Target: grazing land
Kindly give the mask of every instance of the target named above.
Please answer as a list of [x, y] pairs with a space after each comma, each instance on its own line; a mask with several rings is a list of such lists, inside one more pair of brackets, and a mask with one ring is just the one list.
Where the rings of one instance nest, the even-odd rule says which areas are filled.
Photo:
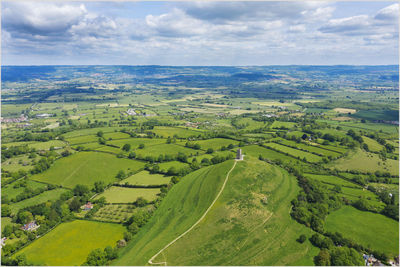
[[117, 186], [113, 186], [109, 188], [104, 192], [96, 197], [97, 198], [105, 197], [106, 201], [109, 203], [131, 203], [135, 202], [140, 196], [150, 202], [156, 199], [157, 195], [161, 190], [157, 188], [126, 188]]

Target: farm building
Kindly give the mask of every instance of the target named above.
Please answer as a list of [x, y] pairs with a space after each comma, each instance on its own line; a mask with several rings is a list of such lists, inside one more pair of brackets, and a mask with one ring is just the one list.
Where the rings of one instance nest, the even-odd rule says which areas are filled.
[[80, 207], [85, 211], [93, 209], [93, 204], [91, 202], [87, 202], [84, 206]]
[[40, 226], [41, 225], [37, 225], [35, 221], [32, 221], [28, 223], [21, 227], [22, 230], [27, 231], [33, 231], [39, 228]]

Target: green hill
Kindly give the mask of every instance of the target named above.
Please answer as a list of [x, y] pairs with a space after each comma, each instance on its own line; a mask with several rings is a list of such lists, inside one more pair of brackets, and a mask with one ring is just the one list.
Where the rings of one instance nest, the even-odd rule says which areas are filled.
[[[311, 231], [307, 228], [291, 219], [289, 214], [290, 202], [295, 196], [299, 190], [295, 179], [282, 169], [249, 157], [244, 161], [239, 161], [231, 174], [225, 188], [220, 197], [207, 215], [195, 228], [173, 244], [157, 257], [153, 262], [161, 262], [166, 261], [168, 265], [306, 265], [312, 264], [312, 258], [319, 252], [307, 240], [303, 245], [295, 241], [301, 233], [311, 237]], [[149, 259], [167, 244], [192, 226], [210, 204], [220, 188], [226, 174], [232, 166], [232, 161], [203, 169], [189, 175], [170, 192], [152, 219], [122, 252], [119, 259], [112, 264], [119, 265], [145, 265]], [[266, 197], [267, 203], [263, 205], [262, 200]]]

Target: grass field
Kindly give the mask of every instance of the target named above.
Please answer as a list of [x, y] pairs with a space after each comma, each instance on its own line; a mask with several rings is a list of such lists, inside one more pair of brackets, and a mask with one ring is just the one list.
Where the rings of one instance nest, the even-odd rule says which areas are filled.
[[278, 150], [293, 156], [296, 157], [304, 158], [309, 162], [317, 162], [321, 161], [321, 157], [313, 154], [296, 149], [278, 144], [276, 143], [266, 143], [265, 145], [268, 147]]
[[109, 183], [115, 181], [115, 177], [119, 170], [126, 170], [135, 171], [141, 169], [144, 165], [144, 163], [123, 158], [117, 158], [116, 156], [104, 153], [92, 152], [80, 152], [67, 157], [66, 157], [56, 161], [48, 170], [42, 173], [32, 176], [33, 180], [41, 181], [54, 184], [59, 184], [66, 187], [71, 188], [78, 184], [82, 184], [92, 186], [97, 181], [104, 181], [105, 183]]
[[357, 170], [365, 172], [374, 172], [378, 170], [381, 171], [386, 171], [394, 175], [399, 175], [399, 168], [398, 161], [390, 159], [383, 161], [377, 154], [365, 152], [366, 151], [358, 149], [352, 152], [346, 157], [339, 159], [338, 160], [328, 164], [327, 166], [336, 168], [340, 170]]
[[125, 144], [129, 144], [131, 145], [131, 149], [136, 149], [140, 144], [144, 144], [147, 147], [160, 144], [166, 143], [166, 140], [164, 139], [158, 139], [152, 138], [154, 139], [146, 138], [128, 138], [130, 139], [116, 140], [110, 141], [107, 143], [119, 146], [121, 149]]
[[128, 188], [116, 186], [112, 186], [105, 191], [101, 195], [96, 196], [95, 200], [101, 197], [105, 197], [108, 203], [132, 203], [136, 201], [138, 197], [142, 197], [148, 201], [152, 201], [156, 199], [159, 192], [160, 194], [160, 188]]
[[44, 236], [38, 239], [28, 246], [17, 253], [16, 255], [25, 254], [28, 260], [36, 265], [63, 266], [80, 265], [85, 262], [88, 254], [94, 249], [99, 248], [103, 249], [107, 246], [115, 246], [116, 242], [123, 237], [124, 228], [122, 225], [89, 221], [76, 220], [76, 221], [63, 223]]
[[[16, 196], [24, 191], [25, 187], [22, 187], [14, 188], [14, 186], [17, 182], [18, 183], [22, 181], [17, 181], [2, 187], [1, 190], [2, 195], [4, 195], [8, 197], [10, 199], [17, 197]], [[45, 188], [46, 186], [46, 184], [45, 184], [30, 180], [27, 180], [26, 183], [26, 187], [33, 189], [41, 188]]]
[[356, 188], [360, 188], [362, 187], [354, 183], [352, 183], [343, 179], [342, 178], [330, 175], [321, 175], [309, 174], [305, 174], [306, 177], [309, 178], [320, 181], [324, 183], [335, 185], [343, 186], [347, 187]]
[[213, 138], [215, 139], [203, 140], [196, 141], [193, 143], [196, 143], [200, 145], [201, 147], [201, 149], [206, 150], [209, 148], [213, 148], [214, 150], [218, 150], [223, 146], [227, 147], [230, 144], [237, 145], [239, 142], [235, 140], [220, 138]]
[[129, 177], [128, 178], [121, 181], [120, 184], [124, 184], [127, 183], [133, 185], [161, 185], [168, 184], [171, 178], [169, 177], [164, 177], [163, 175], [157, 174], [151, 174], [147, 171], [142, 171]]
[[[2, 162], [1, 167], [3, 170], [8, 171], [14, 172], [20, 170], [28, 171], [32, 169], [33, 169], [32, 163], [32, 159], [29, 158], [28, 155], [24, 154], [23, 155], [17, 156]], [[41, 157], [37, 157], [36, 160], [39, 160], [40, 158]]]
[[137, 157], [141, 156], [144, 157], [149, 156], [158, 157], [160, 154], [165, 155], [172, 155], [172, 156], [176, 155], [180, 152], [181, 152], [189, 156], [194, 155], [200, 151], [192, 149], [186, 147], [174, 144], [161, 144], [159, 145], [145, 147], [144, 149], [137, 149], [135, 150]]
[[199, 130], [189, 129], [188, 129], [180, 127], [157, 126], [156, 125], [152, 131], [153, 132], [157, 135], [164, 137], [168, 137], [168, 136], [172, 137], [175, 135], [179, 137], [180, 138], [187, 138], [191, 136], [198, 136], [203, 134], [203, 132]]
[[328, 156], [337, 157], [341, 155], [340, 153], [329, 150], [324, 149], [318, 146], [307, 145], [303, 143], [297, 143], [293, 141], [287, 140], [282, 140], [280, 143], [294, 147], [295, 147], [306, 150], [309, 152], [313, 152], [324, 156]]
[[369, 212], [360, 211], [350, 206], [346, 206], [328, 215], [326, 222], [326, 230], [333, 232], [337, 231], [341, 233], [346, 237], [351, 239], [363, 245], [379, 251], [387, 253], [392, 256], [398, 255], [399, 247], [399, 224], [394, 220], [379, 214], [376, 214]]
[[[247, 162], [239, 162], [233, 172], [221, 196], [202, 222], [198, 225], [194, 229], [163, 252], [154, 262], [165, 261], [170, 265], [261, 265], [312, 264], [312, 257], [318, 253], [318, 249], [312, 247], [308, 241], [302, 245], [294, 240], [303, 233], [311, 236], [311, 231], [291, 219], [289, 213], [289, 203], [298, 191], [295, 178], [289, 177], [285, 171], [252, 158]], [[118, 265], [144, 265], [150, 257], [170, 241], [190, 227], [200, 216], [212, 201], [232, 163], [228, 162], [201, 169], [184, 177], [182, 181], [174, 187], [164, 200], [152, 219], [138, 234], [127, 248], [122, 251], [122, 256], [113, 264]], [[268, 205], [263, 206], [260, 201], [263, 196], [268, 196]]]
[[271, 126], [271, 128], [278, 128], [285, 127], [289, 129], [294, 127], [297, 124], [293, 122], [288, 122], [274, 121]]
[[46, 191], [38, 195], [33, 197], [10, 205], [10, 208], [13, 214], [15, 214], [21, 209], [26, 207], [35, 205], [43, 203], [48, 201], [49, 200], [55, 200], [59, 198], [61, 194], [67, 191], [66, 189], [59, 188], [52, 190]]
[[177, 161], [169, 161], [171, 162], [167, 162], [159, 163], [158, 166], [160, 167], [160, 171], [165, 173], [167, 172], [169, 168], [173, 167], [177, 170], [179, 170], [185, 168], [189, 168], [189, 165], [186, 163], [181, 162]]
[[368, 145], [368, 149], [371, 151], [378, 152], [382, 150], [383, 148], [383, 146], [381, 145], [375, 140], [368, 137], [362, 136], [363, 141]]
[[57, 140], [50, 140], [52, 141], [42, 142], [36, 142], [28, 145], [28, 147], [37, 149], [38, 150], [49, 150], [51, 146], [56, 147], [65, 147], [66, 145], [63, 141]]

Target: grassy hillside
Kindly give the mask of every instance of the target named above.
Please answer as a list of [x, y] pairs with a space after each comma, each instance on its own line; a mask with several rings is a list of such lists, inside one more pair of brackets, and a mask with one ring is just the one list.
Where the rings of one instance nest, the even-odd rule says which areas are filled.
[[[295, 242], [299, 235], [304, 234], [311, 236], [310, 230], [291, 219], [289, 214], [290, 202], [298, 192], [295, 178], [288, 175], [287, 171], [249, 157], [245, 161], [239, 162], [233, 171], [221, 196], [204, 219], [190, 232], [168, 248], [154, 260], [154, 262], [167, 261], [167, 265], [283, 265], [312, 264], [312, 257], [318, 253], [318, 249], [312, 247], [308, 241], [303, 244]], [[131, 249], [126, 249], [119, 260], [114, 265], [147, 264], [147, 260], [155, 254], [164, 246], [192, 225], [179, 224], [180, 232], [174, 223], [167, 226], [168, 230], [154, 231], [154, 228], [163, 228], [163, 222], [184, 220], [188, 221], [190, 214], [181, 219], [175, 216], [158, 213], [145, 229], [152, 232], [145, 236], [142, 231], [133, 242]], [[170, 192], [169, 196], [174, 195], [174, 199], [181, 199], [179, 205], [166, 198], [160, 208], [171, 211], [179, 210], [191, 204], [182, 192]], [[261, 202], [264, 197], [268, 197], [266, 205]], [[214, 191], [221, 188], [214, 183]], [[196, 195], [189, 198], [199, 199]], [[230, 168], [224, 168], [226, 174]], [[211, 173], [203, 179], [209, 179]]]
[[212, 202], [221, 187], [227, 173], [233, 164], [233, 161], [228, 161], [223, 163], [203, 168], [184, 177], [180, 183], [173, 187], [154, 214], [152, 218], [141, 230], [128, 245], [128, 246], [121, 251], [121, 255], [118, 260], [113, 263], [115, 265], [145, 265], [150, 257], [151, 257], [164, 246], [186, 230], [198, 220]]

